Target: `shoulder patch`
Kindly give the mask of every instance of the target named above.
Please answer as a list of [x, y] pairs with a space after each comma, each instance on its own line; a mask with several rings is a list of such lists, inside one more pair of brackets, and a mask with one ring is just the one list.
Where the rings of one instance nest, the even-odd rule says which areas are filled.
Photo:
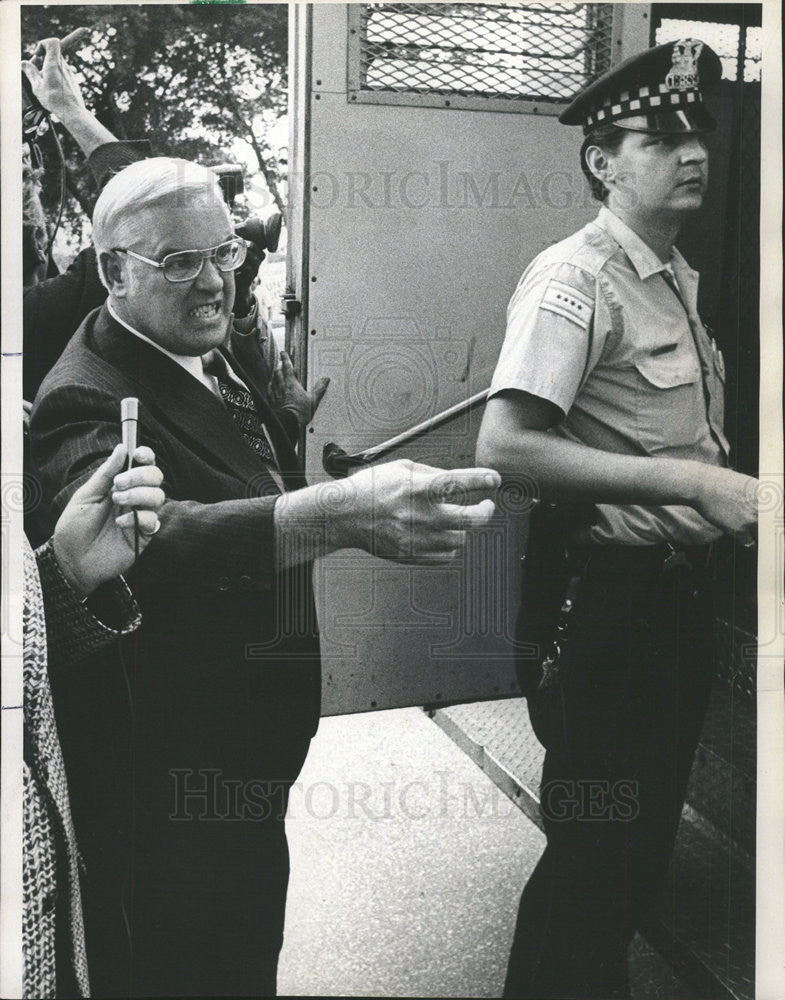
[[594, 309], [594, 301], [588, 295], [556, 279], [551, 279], [548, 284], [539, 307], [555, 313], [574, 323], [582, 329], [588, 328]]

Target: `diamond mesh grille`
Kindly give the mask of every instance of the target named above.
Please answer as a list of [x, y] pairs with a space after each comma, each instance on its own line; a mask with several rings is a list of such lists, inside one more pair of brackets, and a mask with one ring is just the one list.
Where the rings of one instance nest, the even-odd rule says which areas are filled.
[[560, 102], [565, 101], [610, 67], [611, 49], [612, 4], [503, 4], [443, 3], [435, 4], [362, 4], [360, 24], [360, 91], [410, 93]]

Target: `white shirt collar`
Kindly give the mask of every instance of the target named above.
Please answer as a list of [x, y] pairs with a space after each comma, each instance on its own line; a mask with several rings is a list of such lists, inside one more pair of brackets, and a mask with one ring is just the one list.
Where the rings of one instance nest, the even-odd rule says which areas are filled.
[[609, 233], [621, 247], [633, 265], [639, 277], [643, 280], [665, 269], [665, 265], [642, 238], [604, 204], [600, 209], [596, 222]]
[[212, 382], [207, 381], [203, 371], [201, 356], [189, 356], [174, 354], [146, 336], [119, 317], [112, 305], [111, 301], [107, 299], [107, 309], [116, 321], [135, 336], [149, 344], [174, 361], [194, 377], [213, 391]]

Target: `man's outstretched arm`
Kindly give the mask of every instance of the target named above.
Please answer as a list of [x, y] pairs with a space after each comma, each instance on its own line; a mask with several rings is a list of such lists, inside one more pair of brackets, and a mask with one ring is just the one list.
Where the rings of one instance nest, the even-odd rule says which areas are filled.
[[[361, 471], [345, 480], [319, 484], [279, 496], [252, 497], [207, 503], [177, 498], [183, 487], [171, 479], [168, 470], [178, 465], [170, 450], [174, 442], [155, 439], [146, 429], [140, 436], [155, 452], [167, 498], [158, 514], [161, 524], [155, 543], [144, 556], [145, 571], [160, 574], [163, 579], [182, 580], [184, 573], [211, 588], [220, 587], [221, 580], [246, 575], [262, 587], [271, 587], [279, 570], [345, 547], [356, 547], [393, 561], [430, 563], [449, 561], [465, 546], [466, 532], [490, 520], [494, 507], [492, 499], [501, 478], [490, 469], [445, 471], [404, 461], [394, 462]], [[117, 396], [94, 386], [61, 385], [36, 401], [32, 423], [35, 463], [46, 495], [53, 498], [53, 505], [59, 513], [79, 486], [114, 449], [119, 437]], [[473, 502], [464, 506], [450, 501], [457, 497]], [[123, 473], [117, 483], [123, 488]]]

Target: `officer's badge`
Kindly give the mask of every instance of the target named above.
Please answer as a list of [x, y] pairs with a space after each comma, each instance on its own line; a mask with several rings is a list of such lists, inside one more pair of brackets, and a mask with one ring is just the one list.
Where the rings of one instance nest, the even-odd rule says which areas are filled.
[[697, 90], [699, 85], [698, 60], [703, 47], [703, 42], [693, 39], [685, 39], [674, 42], [672, 53], [672, 66], [665, 79], [665, 83], [669, 90], [683, 92], [689, 90]]

